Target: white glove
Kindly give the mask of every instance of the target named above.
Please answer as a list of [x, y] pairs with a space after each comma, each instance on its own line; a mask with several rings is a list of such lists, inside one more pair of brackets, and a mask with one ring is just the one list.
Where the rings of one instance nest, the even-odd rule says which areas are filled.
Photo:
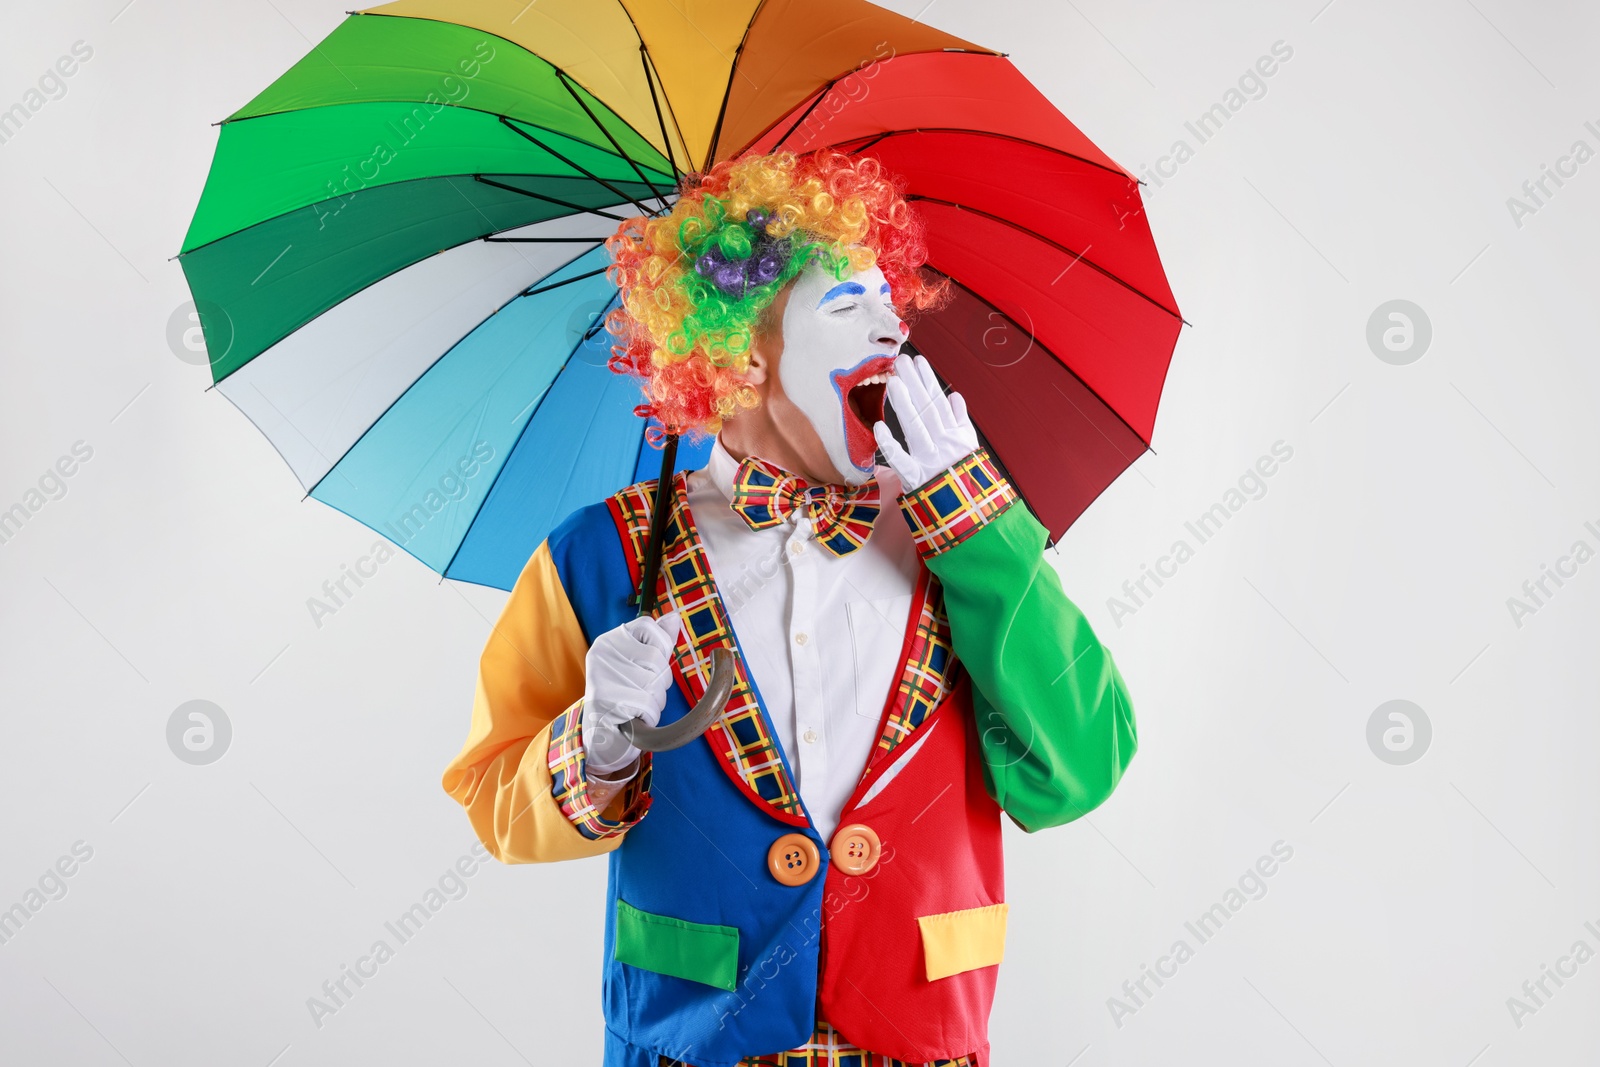
[[618, 731], [619, 724], [637, 717], [653, 727], [658, 722], [672, 679], [672, 653], [681, 624], [677, 612], [667, 612], [659, 618], [638, 617], [600, 635], [591, 645], [585, 658], [585, 689], [581, 718], [581, 730], [587, 769], [603, 775], [629, 766], [640, 754]]
[[883, 420], [874, 425], [874, 436], [889, 465], [900, 478], [903, 492], [909, 492], [923, 485], [979, 447], [978, 436], [968, 417], [964, 399], [958, 391], [945, 395], [928, 361], [919, 355], [914, 359], [903, 354], [896, 357], [894, 374], [888, 380], [886, 391], [908, 446], [902, 449]]

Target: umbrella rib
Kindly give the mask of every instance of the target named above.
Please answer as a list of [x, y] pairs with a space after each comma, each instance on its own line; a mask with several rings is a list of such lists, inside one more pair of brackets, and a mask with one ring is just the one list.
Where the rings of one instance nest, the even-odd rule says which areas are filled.
[[[377, 424], [437, 366], [464, 341], [474, 333], [483, 323], [479, 322], [440, 353], [410, 383], [405, 386], [340, 455], [307, 491], [306, 495], [310, 497], [332, 471], [341, 462], [360, 444]], [[500, 305], [493, 314], [497, 314], [527, 294], [519, 291]], [[550, 272], [546, 276], [567, 268], [588, 253], [583, 251]], [[214, 384], [221, 386], [221, 380]], [[484, 322], [493, 316], [485, 317]]]
[[620, 222], [625, 221], [626, 217], [613, 214], [602, 209], [589, 207], [502, 183], [485, 177], [481, 174], [473, 174], [472, 178], [477, 182], [507, 191], [538, 199], [574, 210], [593, 214]]
[[[179, 252], [172, 259], [181, 260], [209, 247], [238, 236], [256, 227], [277, 221], [320, 204], [326, 204], [345, 197], [335, 196], [313, 201], [283, 210], [277, 214], [263, 218]], [[494, 184], [503, 189], [550, 202], [578, 211], [593, 212], [597, 210], [484, 179], [486, 184]], [[452, 181], [456, 178], [477, 175], [453, 174], [434, 174], [368, 187], [376, 189], [390, 189], [414, 182]], [[516, 176], [535, 178], [564, 178], [572, 175], [544, 174], [525, 172]], [[622, 216], [605, 216], [621, 220]]]
[[[351, 103], [364, 102], [345, 100], [302, 107], [286, 108], [284, 110], [264, 112], [239, 118], [229, 117], [211, 124], [215, 126], [219, 126], [256, 119], [307, 111], [315, 107], [329, 107], [346, 106]], [[566, 82], [570, 77], [564, 70], [516, 42], [498, 34], [489, 34], [493, 37], [545, 64], [567, 88], [570, 93], [574, 90]], [[660, 197], [653, 184], [639, 169], [637, 163], [612, 140], [612, 145], [616, 147], [619, 155], [628, 160], [645, 184], [650, 185], [654, 195]], [[465, 111], [475, 111], [501, 118], [509, 117], [497, 112], [493, 112], [448, 101], [441, 101], [442, 106], [456, 108]], [[676, 173], [678, 169], [669, 139], [663, 123], [662, 128], [663, 140], [667, 149], [667, 158]], [[400, 18], [405, 16], [393, 16], [370, 10], [364, 11], [346, 12], [351, 15], [376, 15], [380, 17]], [[587, 113], [591, 111], [574, 92], [574, 97]], [[661, 121], [659, 103], [655, 103], [659, 123]], [[595, 123], [603, 132], [607, 132], [596, 118]], [[641, 52], [645, 47], [641, 36], [640, 40]], [[654, 102], [654, 85], [650, 84], [652, 96]], [[397, 102], [427, 103], [422, 100], [412, 101]], [[649, 82], [649, 74], [646, 70], [647, 85]], [[592, 112], [589, 116], [594, 119]]]
[[837, 77], [828, 81], [812, 102], [783, 135], [772, 147], [774, 152], [781, 148], [784, 143], [826, 97], [837, 83]]
[[893, 131], [885, 131], [875, 135], [856, 148], [851, 150], [848, 154], [852, 155], [856, 155], [869, 149], [888, 137]]
[[[575, 344], [541, 396], [539, 397], [506, 454], [506, 460], [485, 492], [483, 502], [474, 514], [450, 558], [440, 572], [441, 578], [448, 577], [448, 573], [486, 506], [496, 484], [511, 462], [522, 440], [532, 425], [543, 405], [578, 351], [589, 340], [587, 335]], [[614, 295], [606, 304], [606, 312], [617, 302]]]
[[610, 268], [605, 267], [575, 275], [549, 285], [531, 287], [520, 294], [522, 296], [530, 296], [554, 290], [581, 280], [603, 274]]
[[[992, 447], [978, 420], [974, 418], [971, 422], [974, 430], [979, 436], [980, 446], [986, 450], [991, 460], [999, 467], [1001, 475], [1011, 484], [1021, 498], [1023, 503], [1036, 517], [1041, 513], [1033, 505], [1020, 481], [1011, 474], [998, 449]], [[948, 386], [948, 381], [937, 373], [937, 368], [933, 368], [937, 379], [941, 386]], [[924, 355], [909, 340], [905, 343], [915, 354]], [[1041, 343], [1040, 348], [1045, 351], [1050, 351]]]
[[[646, 46], [641, 38], [639, 49], [642, 69], [651, 93], [652, 101], [660, 130], [668, 155], [668, 160], [676, 173], [678, 168], [672, 148], [671, 139], [666, 129], [658, 95]], [[680, 142], [682, 138], [680, 130]]]
[[1005, 218], [972, 206], [920, 194], [908, 193], [903, 198], [908, 201], [920, 201], [944, 205], [998, 222], [1033, 237], [1074, 258], [1074, 264], [1082, 262], [1112, 281], [1122, 286], [1173, 317], [1182, 321], [1181, 315], [1174, 309], [1168, 308], [1135, 286], [1086, 257], [1086, 253], [1079, 253], [1037, 232]]
[[504, 237], [484, 236], [478, 240], [488, 243], [586, 243], [595, 244], [602, 243], [606, 238], [589, 236], [584, 237]]
[[606, 322], [605, 313], [596, 316], [594, 324], [586, 331], [581, 340], [584, 344], [606, 327]]
[[928, 269], [951, 281], [974, 299], [988, 307], [1007, 322], [1014, 326], [1033, 341], [1082, 386], [1087, 393], [1092, 396], [1121, 422], [1136, 439], [1144, 443], [1148, 451], [1150, 442], [1131, 425], [1114, 406], [1105, 399], [1047, 345], [1042, 342], [1031, 329], [1025, 328], [1011, 316], [953, 275], [929, 264]]
[[734, 54], [718, 115], [708, 144], [707, 155], [702, 168], [709, 168], [717, 153], [723, 125], [735, 78], [740, 75], [739, 65], [750, 31], [763, 12], [767, 0], [759, 0], [745, 28]]
[[[226, 125], [258, 119], [298, 114], [325, 107], [329, 108], [347, 106], [353, 103], [370, 102], [372, 101], [343, 101], [288, 109], [248, 116], [241, 119], [227, 119], [212, 125]], [[617, 145], [616, 141], [610, 137], [609, 132], [602, 126], [582, 100], [575, 96], [579, 104], [600, 129], [602, 133], [606, 133], [618, 155], [629, 163], [644, 183], [651, 187], [653, 195], [660, 196], [653, 183], [640, 169], [636, 161]], [[527, 122], [528, 120], [507, 115], [502, 112], [492, 111], [466, 105], [448, 102], [441, 102], [442, 107], [447, 107], [463, 112], [473, 112], [502, 120], [513, 118], [520, 122]], [[552, 65], [551, 69], [557, 76], [558, 80], [572, 92], [571, 86], [567, 84], [568, 75], [561, 69]], [[671, 151], [670, 141], [667, 142], [668, 152], [666, 159], [676, 172], [677, 166]], [[426, 101], [415, 101], [401, 100], [391, 102], [408, 103], [426, 103]], [[663, 137], [666, 138], [665, 131], [663, 126]], [[659, 104], [657, 108], [659, 119]]]
[[[574, 100], [611, 144], [617, 154], [629, 164], [643, 183], [649, 187], [653, 196], [666, 208], [666, 201], [664, 196], [646, 176], [629, 154], [623, 150], [611, 132], [603, 125], [584, 101], [562, 71], [556, 67], [558, 78]], [[635, 201], [641, 212], [648, 214], [658, 214], [649, 211]]]
[[[650, 62], [646, 71], [646, 79], [654, 98], [655, 87], [649, 76], [650, 70], [655, 69], [653, 59], [649, 54], [648, 47], [631, 12], [625, 4], [619, 4], [633, 29], [640, 45], [641, 50]], [[672, 114], [674, 126], [678, 133], [680, 143], [685, 149], [686, 155], [685, 168], [693, 162], [689, 158], [689, 151], [686, 139], [683, 135], [681, 123], [677, 117], [675, 108], [662, 82], [662, 96], [666, 101], [668, 111]], [[676, 170], [677, 165], [671, 154], [671, 143], [663, 127], [663, 137], [667, 144], [670, 160]]]
[[[654, 214], [638, 200], [619, 189], [609, 182], [573, 161], [518, 126], [502, 114], [498, 119], [501, 124], [592, 180], [602, 185], [610, 191], [634, 204], [643, 214]], [[645, 180], [645, 184], [649, 185], [654, 194], [655, 187]], [[631, 165], [632, 160], [623, 155]], [[638, 172], [642, 180], [644, 175]]]
[[[941, 49], [899, 53], [877, 61], [878, 64], [887, 64], [899, 58], [937, 54], [963, 54], [981, 56], [997, 56], [1003, 58], [1010, 54], [1001, 52], [975, 52], [970, 50], [945, 48]], [[741, 151], [746, 149], [769, 134], [778, 127], [786, 116], [786, 112], [766, 124], [744, 147]], [[858, 67], [834, 75], [823, 89], [824, 94], [834, 85], [863, 68]], [[785, 140], [794, 132], [792, 128], [781, 140]], [[901, 132], [922, 132], [920, 131], [897, 131]], [[849, 140], [837, 143], [849, 143]], [[885, 134], [879, 134], [880, 139]]]
[[[234, 374], [241, 370], [256, 358], [267, 353], [275, 346], [300, 329], [347, 299], [355, 295], [355, 293], [351, 293], [328, 307], [318, 311], [302, 321], [297, 325], [282, 336], [273, 341], [269, 346], [260, 353], [231, 370], [221, 378], [214, 381], [211, 385], [207, 387], [207, 391], [220, 385]], [[481, 180], [485, 184], [493, 185], [540, 199], [550, 201], [552, 198], [540, 196], [537, 194], [529, 193], [528, 191], [505, 186], [487, 179]], [[614, 216], [596, 209], [583, 207], [580, 205], [567, 204], [561, 201], [552, 201], [581, 211], [590, 212], [598, 214], [602, 214], [609, 218], [623, 219], [623, 216]], [[498, 240], [486, 234], [476, 238], [465, 238], [455, 245], [450, 246], [450, 248], [462, 247], [475, 241], [479, 242], [488, 241], [492, 242]], [[247, 227], [246, 230], [242, 230], [223, 238], [219, 238], [215, 241], [209, 242], [205, 245], [199, 246], [195, 249], [189, 250], [192, 252], [198, 251], [218, 241], [226, 240], [245, 232], [252, 227]], [[582, 239], [583, 243], [589, 243], [595, 245], [602, 244], [606, 239], [605, 237], [598, 236]], [[415, 266], [418, 260], [401, 267], [387, 275], [382, 279], [376, 281], [381, 281], [393, 276], [394, 274], [411, 266]], [[505, 240], [515, 242], [531, 241], [534, 239], [526, 238], [506, 238]], [[454, 178], [460, 176], [445, 176], [444, 178], [450, 185], [455, 189]], [[253, 225], [263, 225], [268, 222], [274, 221], [273, 218]], [[540, 223], [554, 221], [549, 219], [539, 220]], [[481, 208], [475, 208], [481, 216], [483, 213]], [[465, 199], [465, 194], [461, 194], [459, 189], [455, 190]], [[579, 253], [578, 256], [574, 256], [574, 260], [580, 257], [583, 253]], [[178, 258], [190, 254], [188, 253], [182, 253]], [[484, 215], [485, 222], [489, 223], [488, 217]], [[570, 264], [571, 259], [562, 265], [564, 266]], [[449, 249], [439, 249], [440, 253]], [[364, 291], [367, 287], [363, 287], [359, 292]], [[510, 227], [513, 229], [520, 227]], [[471, 204], [470, 199], [467, 203]], [[283, 216], [278, 216], [277, 219]]]
[[[1003, 477], [1010, 482], [1023, 502], [1036, 517], [1041, 515], [1040, 510], [1034, 507], [1031, 501], [1027, 490], [1020, 479], [1013, 475], [1007, 466], [999, 450], [991, 446], [989, 438], [983, 431], [979, 421], [975, 418], [972, 420], [974, 429], [978, 434], [980, 439], [980, 443], [988, 452], [992, 461], [996, 463], [1000, 470]], [[1144, 447], [1139, 453], [1130, 459], [1124, 451], [1101, 429], [1097, 426], [1094, 427], [1108, 443], [1127, 464], [1123, 471], [1118, 474], [1125, 473], [1126, 469], [1131, 468], [1133, 463], [1143, 456], [1145, 453], [1153, 451], [1148, 442], [1144, 441], [1143, 437], [1129, 427], [1128, 428], [1133, 434], [1136, 440], [1142, 443]], [[1048, 347], [1040, 343], [1039, 348], [1044, 352], [1059, 366], [1078, 382], [1092, 395], [1098, 400], [1100, 399], [1096, 393], [1069, 367], [1060, 360]], [[1084, 508], [1078, 512], [1080, 517], [1093, 502], [1093, 499], [1098, 499], [1109, 488], [1110, 482], [1095, 493], [1095, 497], [1085, 504]], [[1086, 421], [1092, 422], [1072, 400], [1063, 393], [1063, 396]], [[1054, 547], [1058, 540], [1047, 528], [1047, 547]], [[1125, 420], [1121, 420], [1121, 416], [1111, 406], [1100, 400], [1102, 404], [1122, 421], [1124, 426], [1128, 425]], [[1014, 320], [989, 304], [988, 306], [1008, 322], [1014, 323]], [[908, 341], [906, 345], [914, 351], [919, 351], [914, 344]], [[988, 302], [984, 301], [973, 293], [972, 295], [981, 302], [987, 304]], [[965, 286], [960, 286], [967, 292], [972, 293], [971, 289]], [[945, 381], [941, 375], [939, 379], [942, 383]], [[937, 377], [937, 368], [934, 369]], [[1061, 392], [1058, 386], [1056, 391]], [[956, 281], [952, 277], [951, 281]], [[1073, 521], [1077, 521], [1075, 516]], [[1032, 334], [1028, 334], [1031, 338]]]
[[[929, 133], [951, 133], [998, 138], [1033, 147], [1083, 163], [1130, 181], [1138, 181], [1134, 177], [1115, 167], [1108, 167], [1102, 163], [1048, 144], [997, 131], [958, 127], [918, 127], [886, 130], [872, 135], [861, 135], [869, 138], [862, 146], [851, 150], [851, 155], [890, 137]], [[860, 137], [845, 140], [835, 144], [847, 144]]]
[[[228, 401], [257, 431], [268, 442], [285, 466], [289, 468], [304, 489], [305, 484], [291, 462], [277, 442], [262, 426], [251, 413], [244, 408], [231, 394], [218, 388], [221, 382], [215, 382], [204, 390], [203, 394], [214, 390]], [[302, 495], [301, 502], [310, 496], [315, 487], [315, 483]], [[320, 452], [315, 443], [311, 442], [313, 448]], [[307, 436], [301, 432], [302, 437]]]
[[[975, 419], [972, 426], [979, 438], [981, 447], [985, 450], [991, 461], [996, 464], [1002, 477], [1011, 484], [1026, 507], [1037, 518], [1041, 512], [1030, 499], [1020, 480], [1015, 477], [1005, 463], [998, 449], [992, 447], [989, 439]], [[1050, 535], [1047, 528], [1047, 547], [1052, 547], [1055, 539]]]
[[[888, 137], [933, 132], [950, 132], [1002, 138], [1035, 147], [1070, 158], [1130, 180], [1138, 180], [1120, 169], [1047, 144], [995, 131], [957, 127], [918, 127], [906, 129], [892, 129], [835, 142], [834, 148], [866, 137], [865, 143], [849, 152], [854, 155]], [[772, 121], [750, 140], [753, 145], [779, 126], [781, 117]], [[813, 109], [837, 82], [848, 76], [848, 72], [832, 79], [807, 111]], [[997, 55], [1003, 57], [1008, 53], [980, 53], [963, 50], [943, 49], [944, 53], [958, 52], [971, 55]], [[902, 53], [881, 61], [885, 64], [907, 56], [933, 54], [927, 52]], [[799, 125], [798, 121], [777, 143], [781, 145]]]

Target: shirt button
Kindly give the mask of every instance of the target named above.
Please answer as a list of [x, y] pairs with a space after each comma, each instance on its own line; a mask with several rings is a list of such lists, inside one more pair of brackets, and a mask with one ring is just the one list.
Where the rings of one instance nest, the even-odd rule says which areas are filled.
[[805, 549], [805, 543], [797, 540], [790, 543], [789, 548], [790, 555], [798, 556], [804, 553]]
[[814, 729], [808, 729], [803, 736], [803, 740], [807, 743], [814, 743], [818, 740], [819, 736]]
[[808, 640], [808, 636], [805, 632], [800, 632], [795, 635], [794, 640], [797, 645], [803, 646], [807, 644]]

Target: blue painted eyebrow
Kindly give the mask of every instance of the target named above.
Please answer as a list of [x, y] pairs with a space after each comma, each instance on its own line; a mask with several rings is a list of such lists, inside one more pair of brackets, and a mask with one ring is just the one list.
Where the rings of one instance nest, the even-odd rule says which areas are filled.
[[839, 296], [847, 294], [856, 295], [864, 294], [866, 290], [860, 283], [853, 281], [848, 281], [833, 287], [822, 297], [817, 306], [821, 307], [829, 301]]
[[888, 293], [890, 290], [890, 285], [886, 280], [880, 288], [880, 293]]

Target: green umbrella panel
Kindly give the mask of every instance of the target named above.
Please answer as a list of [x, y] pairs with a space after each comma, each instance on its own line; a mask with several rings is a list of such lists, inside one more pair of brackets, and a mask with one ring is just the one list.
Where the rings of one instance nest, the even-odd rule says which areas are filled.
[[585, 213], [621, 220], [609, 207], [658, 205], [676, 187], [676, 167], [600, 101], [543, 59], [484, 31], [441, 22], [373, 16], [349, 18], [306, 57], [222, 125], [216, 157], [180, 257], [205, 329], [214, 380], [221, 380], [320, 314], [384, 277], [463, 242], [562, 216]]

